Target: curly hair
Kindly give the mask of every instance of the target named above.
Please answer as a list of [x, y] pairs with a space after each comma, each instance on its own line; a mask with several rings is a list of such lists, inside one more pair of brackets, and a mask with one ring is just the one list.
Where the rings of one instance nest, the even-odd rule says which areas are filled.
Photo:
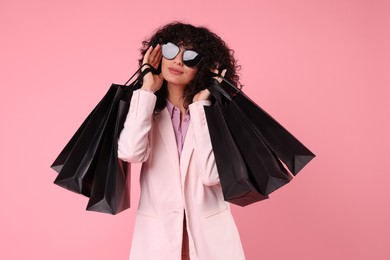
[[[143, 46], [140, 50], [141, 54], [139, 61], [140, 67], [143, 61], [143, 57], [150, 46], [155, 46], [158, 44], [164, 44], [168, 42], [172, 42], [183, 47], [189, 47], [201, 54], [203, 58], [198, 66], [198, 71], [196, 75], [185, 89], [184, 94], [184, 103], [185, 107], [192, 103], [193, 97], [200, 91], [206, 88], [207, 81], [210, 79], [210, 71], [216, 69], [227, 69], [225, 78], [232, 82], [237, 86], [242, 87], [239, 83], [239, 77], [237, 73], [240, 68], [234, 56], [234, 51], [228, 48], [227, 44], [217, 35], [204, 27], [196, 27], [190, 24], [181, 23], [176, 21], [168, 24], [160, 28], [152, 35], [150, 39], [142, 42]], [[167, 89], [166, 84], [168, 83], [164, 80], [162, 87], [156, 92], [157, 100], [155, 112], [160, 112], [166, 105]], [[161, 70], [161, 62], [158, 69]]]

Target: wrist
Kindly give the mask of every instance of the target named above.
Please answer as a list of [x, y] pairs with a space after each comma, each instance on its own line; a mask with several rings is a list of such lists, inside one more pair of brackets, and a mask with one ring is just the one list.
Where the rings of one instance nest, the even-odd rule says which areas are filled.
[[143, 85], [141, 88], [141, 90], [144, 90], [150, 92], [154, 94], [156, 92], [152, 87], [146, 86]]

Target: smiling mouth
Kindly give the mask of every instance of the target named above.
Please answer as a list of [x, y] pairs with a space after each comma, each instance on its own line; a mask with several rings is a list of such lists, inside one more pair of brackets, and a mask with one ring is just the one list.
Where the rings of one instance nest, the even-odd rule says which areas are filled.
[[172, 68], [168, 68], [168, 69], [170, 73], [175, 75], [179, 75], [183, 74], [183, 72], [179, 70]]

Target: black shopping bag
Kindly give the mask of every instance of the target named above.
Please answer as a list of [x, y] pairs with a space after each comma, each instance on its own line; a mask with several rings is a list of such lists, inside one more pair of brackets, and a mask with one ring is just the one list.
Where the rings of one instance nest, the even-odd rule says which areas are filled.
[[228, 93], [234, 92], [234, 102], [245, 115], [262, 138], [279, 159], [285, 164], [294, 176], [316, 156], [294, 136], [268, 113], [253, 101], [233, 84], [223, 77], [219, 77], [222, 79], [222, 84], [225, 89], [229, 89]]
[[56, 184], [71, 191], [82, 194], [89, 197], [91, 193], [92, 185], [98, 157], [99, 150], [102, 144], [101, 140], [105, 129], [107, 125], [108, 118], [113, 109], [113, 105], [120, 100], [119, 94], [123, 94], [123, 90], [128, 87], [113, 84], [103, 98], [83, 123], [72, 138], [68, 143], [52, 165], [52, 168], [59, 170], [57, 177], [54, 182]]
[[[219, 99], [211, 106], [205, 106], [204, 108], [216, 163], [220, 181], [225, 201], [242, 206], [245, 206], [258, 201], [269, 198], [259, 192], [260, 189], [255, 180], [252, 173], [246, 164], [229, 130], [223, 115], [220, 104], [221, 98], [219, 93], [213, 93], [213, 96]], [[211, 88], [210, 91], [214, 92]]]
[[[275, 155], [264, 142], [243, 113], [235, 103], [233, 98], [219, 86], [218, 80], [213, 79], [210, 84], [211, 92], [214, 97], [218, 100], [215, 104], [220, 105], [223, 119], [228, 127], [228, 130], [232, 136], [236, 145], [239, 150], [249, 172], [251, 172], [253, 177], [253, 181], [252, 183], [260, 194], [267, 195], [286, 184], [291, 180], [291, 176]], [[219, 145], [225, 145], [222, 141]], [[224, 95], [217, 95], [218, 92]], [[213, 150], [216, 148], [213, 145]]]
[[280, 162], [279, 160], [266, 144], [251, 123], [241, 111], [235, 102], [231, 102], [223, 107], [223, 112], [225, 120], [236, 143], [249, 169], [250, 169], [259, 188], [259, 192], [265, 195], [267, 195], [286, 184], [292, 179], [292, 177]]
[[[222, 102], [216, 102], [216, 104], [221, 104], [221, 110], [223, 115], [223, 119], [228, 126], [229, 131], [245, 162], [247, 167], [254, 177], [252, 183], [262, 195], [267, 195], [289, 182], [293, 178], [284, 167], [280, 160], [285, 159], [278, 156], [280, 147], [284, 148], [284, 154], [299, 156], [302, 154], [297, 154], [297, 150], [296, 146], [290, 147], [291, 143], [283, 144], [279, 144], [277, 137], [266, 135], [268, 141], [264, 138], [262, 130], [268, 126], [259, 127], [259, 123], [253, 114], [249, 115], [250, 109], [245, 110], [242, 108], [246, 102], [250, 102], [252, 106], [259, 107], [249, 99], [242, 100], [236, 99], [242, 94], [240, 90], [233, 85], [234, 89], [229, 89], [225, 92], [226, 87], [214, 80], [210, 88], [214, 98], [217, 91], [223, 95], [218, 94], [220, 100], [222, 96]], [[218, 140], [210, 134], [218, 168], [218, 150], [224, 151], [225, 144], [223, 141], [213, 142], [213, 139]], [[277, 132], [285, 135], [283, 140], [290, 139], [297, 140], [279, 124], [277, 122], [276, 127], [283, 128], [284, 132], [281, 131]], [[275, 149], [269, 144], [277, 144]], [[261, 110], [263, 114], [269, 115], [263, 110]], [[314, 156], [309, 150], [308, 155]], [[224, 173], [218, 169], [220, 175]], [[224, 161], [229, 163], [229, 158]], [[212, 120], [216, 121], [215, 116]], [[211, 76], [219, 76], [215, 74]]]
[[237, 104], [252, 124], [258, 131], [262, 138], [280, 160], [284, 162], [292, 174], [296, 175], [297, 173], [313, 159], [315, 155], [287, 130], [272, 117], [242, 92], [238, 92], [234, 99], [236, 104]]
[[[67, 189], [84, 195], [90, 197], [94, 186], [98, 187], [99, 185], [95, 183], [95, 176], [97, 171], [104, 172], [98, 168], [111, 170], [115, 172], [120, 171], [122, 178], [116, 178], [117, 183], [115, 187], [123, 187], [122, 182], [126, 182], [128, 165], [119, 160], [103, 159], [102, 150], [109, 151], [111, 157], [117, 157], [114, 147], [117, 141], [111, 136], [118, 136], [123, 126], [123, 122], [128, 110], [129, 102], [133, 91], [141, 86], [141, 80], [146, 73], [155, 72], [153, 68], [147, 68], [141, 72], [134, 82], [127, 86], [126, 85], [141, 69], [144, 66], [149, 64], [145, 64], [123, 85], [112, 84], [109, 90], [103, 98], [88, 116], [56, 159], [51, 167], [59, 173], [54, 183]], [[110, 204], [111, 210], [104, 210], [100, 207], [89, 205], [92, 210], [110, 213], [114, 214], [123, 210], [128, 203], [124, 200], [117, 199], [121, 195], [123, 199], [128, 190], [120, 188], [116, 190], [111, 191], [104, 191], [107, 200], [116, 202]], [[118, 197], [113, 200], [108, 197], [116, 195]], [[104, 174], [111, 175], [110, 171]], [[97, 179], [101, 181], [102, 177]], [[94, 194], [98, 194], [96, 190]]]
[[119, 159], [117, 154], [118, 144], [117, 144], [120, 132], [123, 126], [129, 107], [129, 95], [125, 95], [118, 93], [119, 96], [123, 96], [124, 98], [114, 104], [113, 109], [108, 119], [107, 123], [110, 127], [107, 126], [103, 134], [101, 147], [97, 161], [90, 198], [87, 206], [87, 210], [97, 211], [112, 214], [116, 214], [130, 207], [130, 164], [127, 163]]

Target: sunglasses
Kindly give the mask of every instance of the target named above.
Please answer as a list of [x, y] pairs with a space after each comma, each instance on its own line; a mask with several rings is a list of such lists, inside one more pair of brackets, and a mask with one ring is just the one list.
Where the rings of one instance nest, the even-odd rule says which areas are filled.
[[[188, 67], [194, 67], [198, 65], [202, 58], [202, 56], [196, 52], [192, 50], [185, 50], [183, 53], [183, 63]], [[180, 47], [170, 42], [167, 43], [162, 45], [162, 53], [163, 57], [169, 60], [173, 60], [180, 52]]]

